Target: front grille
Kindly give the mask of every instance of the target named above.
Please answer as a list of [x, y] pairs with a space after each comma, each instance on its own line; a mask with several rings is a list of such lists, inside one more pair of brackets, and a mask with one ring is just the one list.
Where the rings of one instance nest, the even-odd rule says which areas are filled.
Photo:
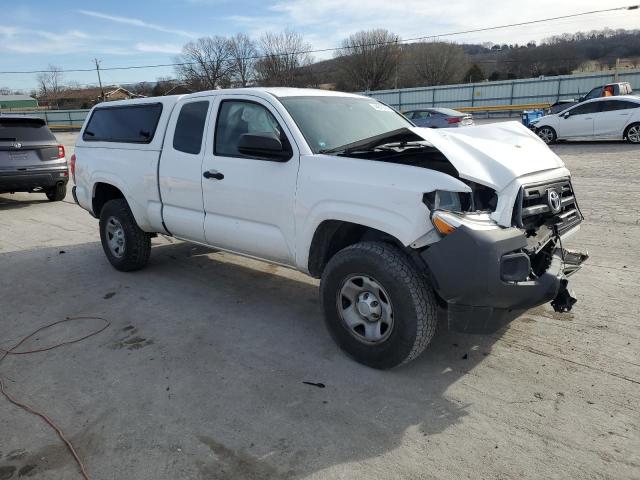
[[[522, 186], [513, 209], [513, 224], [525, 230], [529, 236], [535, 236], [543, 226], [545, 231], [563, 233], [581, 222], [583, 218], [578, 206], [570, 180], [566, 178], [550, 182]], [[559, 196], [559, 208], [556, 212], [552, 211], [553, 201], [549, 200], [550, 191], [555, 191]]]

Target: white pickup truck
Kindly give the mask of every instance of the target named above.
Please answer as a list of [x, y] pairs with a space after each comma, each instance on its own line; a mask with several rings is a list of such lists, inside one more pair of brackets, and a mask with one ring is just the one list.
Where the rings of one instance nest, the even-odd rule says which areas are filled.
[[128, 271], [143, 268], [150, 258], [151, 238], [158, 233], [290, 267], [320, 279], [321, 302], [329, 332], [343, 350], [359, 362], [377, 368], [390, 368], [417, 357], [435, 335], [438, 309], [446, 309], [449, 329], [468, 332], [492, 332], [527, 309], [551, 301], [557, 311], [569, 311], [575, 300], [567, 288], [567, 277], [578, 269], [586, 254], [564, 250], [562, 240], [576, 231], [582, 219], [568, 171], [561, 160], [533, 133], [515, 122], [447, 130], [420, 129], [388, 106], [364, 96], [308, 89], [250, 88], [104, 103], [93, 108], [81, 130], [71, 162], [74, 200], [98, 219], [104, 253], [117, 270]]

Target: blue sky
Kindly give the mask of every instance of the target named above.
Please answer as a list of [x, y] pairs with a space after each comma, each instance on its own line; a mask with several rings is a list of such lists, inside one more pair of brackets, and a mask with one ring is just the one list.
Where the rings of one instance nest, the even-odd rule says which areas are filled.
[[[341, 39], [357, 30], [381, 27], [390, 29], [402, 37], [429, 35], [529, 20], [596, 9], [606, 7], [600, 0], [516, 2], [512, 0], [448, 0], [358, 0], [158, 0], [145, 2], [117, 0], [107, 2], [26, 0], [0, 0], [0, 71], [35, 70], [54, 64], [66, 69], [91, 68], [93, 58], [99, 58], [103, 67], [164, 63], [170, 63], [186, 42], [203, 35], [231, 35], [240, 31], [256, 38], [267, 30], [275, 31], [290, 28], [302, 33], [313, 48], [325, 48], [339, 45]], [[637, 28], [640, 24], [640, 13], [636, 12], [619, 12], [485, 33], [445, 38], [458, 41], [509, 43], [543, 39], [554, 34], [607, 27], [614, 28]], [[170, 67], [152, 69], [103, 72], [103, 82], [107, 84], [153, 81], [160, 76], [175, 76]], [[34, 74], [0, 74], [0, 87], [28, 90], [36, 85]], [[63, 80], [89, 84], [97, 82], [95, 72], [65, 74]], [[634, 3], [620, 0], [619, 6]]]

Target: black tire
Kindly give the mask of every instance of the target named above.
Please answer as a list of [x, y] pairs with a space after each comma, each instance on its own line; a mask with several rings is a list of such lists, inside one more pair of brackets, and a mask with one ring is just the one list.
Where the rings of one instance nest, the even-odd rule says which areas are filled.
[[62, 201], [66, 196], [67, 189], [65, 184], [61, 183], [56, 185], [56, 186], [46, 190], [45, 193], [49, 201]]
[[555, 131], [552, 127], [544, 126], [537, 129], [536, 133], [547, 145], [552, 144], [557, 141], [557, 135]]
[[[320, 287], [320, 294], [326, 325], [331, 335], [341, 349], [358, 362], [377, 369], [388, 369], [413, 360], [425, 349], [435, 334], [437, 323], [437, 301], [432, 289], [413, 262], [402, 250], [391, 244], [380, 242], [363, 242], [345, 248], [332, 257], [323, 272]], [[383, 294], [389, 297], [393, 313], [393, 323], [387, 337], [377, 343], [366, 343], [351, 329], [343, 319], [339, 309], [344, 307], [342, 289], [349, 279], [360, 275], [368, 276], [383, 288]]]
[[[151, 248], [151, 234], [143, 231], [139, 228], [125, 199], [115, 199], [107, 202], [101, 210], [99, 223], [101, 242], [106, 256], [114, 268], [121, 271], [134, 271], [145, 267], [149, 260]], [[113, 252], [109, 242], [113, 239], [107, 228], [109, 224], [117, 222], [121, 228], [123, 243], [119, 255]]]
[[[640, 137], [638, 133], [640, 130], [640, 123], [635, 123], [628, 126], [625, 130], [623, 138], [627, 140], [629, 143], [636, 144], [640, 144]], [[633, 133], [631, 136], [630, 134], [633, 128]]]

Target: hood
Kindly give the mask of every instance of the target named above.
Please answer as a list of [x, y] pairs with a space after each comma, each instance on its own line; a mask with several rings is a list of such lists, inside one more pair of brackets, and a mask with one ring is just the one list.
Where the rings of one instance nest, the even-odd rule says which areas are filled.
[[528, 174], [564, 167], [562, 160], [535, 134], [518, 122], [513, 121], [452, 129], [434, 129], [414, 127], [410, 130], [427, 141], [443, 153], [462, 178], [488, 186], [499, 192], [516, 178]]

